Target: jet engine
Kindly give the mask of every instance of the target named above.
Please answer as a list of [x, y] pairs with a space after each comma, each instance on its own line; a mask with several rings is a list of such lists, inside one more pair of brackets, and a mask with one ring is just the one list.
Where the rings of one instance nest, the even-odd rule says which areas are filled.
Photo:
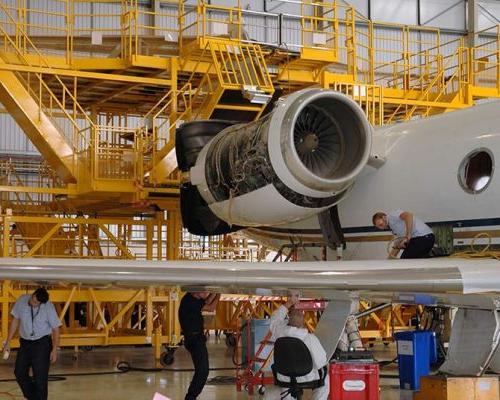
[[[306, 218], [332, 207], [344, 197], [367, 162], [371, 145], [371, 127], [362, 110], [354, 101], [342, 94], [330, 90], [316, 89], [306, 89], [294, 93], [278, 100], [273, 111], [257, 121], [243, 124], [234, 124], [209, 121], [189, 122], [185, 128], [193, 129], [192, 124], [206, 124], [212, 122], [212, 130], [220, 126], [220, 131], [201, 148], [195, 162], [180, 164], [181, 170], [189, 171], [187, 184], [191, 191], [189, 198], [193, 199], [192, 189], [196, 189], [206, 211], [210, 210], [223, 224], [217, 224], [211, 219], [211, 228], [204, 223], [206, 234], [225, 233], [236, 227], [276, 225]], [[189, 150], [183, 142], [182, 126], [177, 133], [177, 143], [182, 151]], [[181, 198], [184, 216], [190, 205]], [[193, 222], [193, 213], [187, 217]]]

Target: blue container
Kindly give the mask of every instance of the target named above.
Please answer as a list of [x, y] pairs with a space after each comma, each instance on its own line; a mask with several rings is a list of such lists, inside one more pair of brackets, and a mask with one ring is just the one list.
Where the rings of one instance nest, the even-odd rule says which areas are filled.
[[419, 390], [420, 386], [420, 377], [429, 375], [430, 371], [430, 367], [432, 363], [436, 362], [437, 357], [436, 342], [435, 334], [430, 331], [409, 331], [405, 332], [399, 332], [394, 335], [397, 342], [398, 358], [400, 382], [401, 389]]
[[[273, 349], [273, 344], [266, 344], [259, 355], [255, 355], [259, 348], [261, 343], [265, 338], [269, 331], [270, 323], [270, 319], [251, 319], [249, 328], [246, 322], [241, 328], [242, 360], [245, 364], [247, 361], [247, 353], [252, 358], [256, 356], [259, 358], [266, 359]], [[272, 356], [262, 371], [270, 371], [273, 361]], [[253, 371], [255, 372], [261, 367], [262, 363], [257, 362], [254, 364]]]

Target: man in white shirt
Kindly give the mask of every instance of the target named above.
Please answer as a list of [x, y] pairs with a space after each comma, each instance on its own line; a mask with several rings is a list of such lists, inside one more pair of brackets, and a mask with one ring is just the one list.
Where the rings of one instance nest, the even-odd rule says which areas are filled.
[[[323, 368], [328, 362], [325, 351], [318, 339], [314, 334], [309, 333], [304, 324], [304, 315], [302, 311], [292, 309], [293, 306], [298, 303], [298, 296], [292, 295], [285, 304], [281, 306], [272, 314], [270, 324], [270, 329], [272, 333], [272, 340], [276, 341], [279, 337], [294, 337], [302, 340], [309, 350], [313, 363], [313, 368], [310, 373], [302, 377], [297, 377], [297, 382], [308, 382], [318, 380], [319, 376], [318, 370]], [[313, 390], [312, 400], [327, 400], [329, 393], [329, 377], [327, 373], [323, 386]], [[284, 388], [271, 387], [266, 390], [265, 399], [281, 399], [281, 392]], [[287, 381], [290, 379], [278, 374], [278, 378], [283, 381]], [[289, 394], [285, 399], [294, 399]]]
[[[13, 307], [11, 313], [13, 317], [3, 351], [9, 348], [10, 342], [19, 326], [20, 346], [17, 355], [15, 367], [15, 376], [25, 398], [29, 400], [46, 400], [48, 396], [48, 376], [50, 363], [54, 363], [57, 359], [57, 349], [59, 342], [59, 328], [61, 324], [53, 304], [49, 301], [49, 295], [46, 289], [40, 287], [32, 294], [27, 294], [19, 297]], [[33, 380], [29, 375], [30, 367], [33, 371]]]
[[399, 240], [396, 248], [404, 250], [401, 256], [402, 259], [406, 259], [423, 258], [427, 257], [435, 242], [435, 237], [431, 228], [420, 219], [414, 216], [411, 212], [398, 209], [389, 213], [379, 212], [375, 213], [372, 218], [373, 225], [381, 230], [390, 229]]

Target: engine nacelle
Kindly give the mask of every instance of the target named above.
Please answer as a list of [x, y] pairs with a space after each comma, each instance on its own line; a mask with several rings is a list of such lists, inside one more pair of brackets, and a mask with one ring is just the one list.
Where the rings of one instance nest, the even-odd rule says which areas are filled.
[[229, 126], [216, 135], [201, 151], [190, 173], [191, 184], [196, 186], [201, 196], [215, 215], [230, 225], [251, 226], [277, 225], [306, 218], [321, 212], [339, 202], [350, 188], [368, 160], [371, 146], [371, 127], [362, 110], [353, 100], [337, 92], [320, 89], [305, 89], [278, 100], [276, 107], [271, 113], [255, 122]]

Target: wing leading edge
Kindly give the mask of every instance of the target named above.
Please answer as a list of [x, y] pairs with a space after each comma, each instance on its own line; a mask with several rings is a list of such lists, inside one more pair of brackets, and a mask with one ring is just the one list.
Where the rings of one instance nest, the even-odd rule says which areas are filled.
[[142, 286], [175, 286], [209, 288], [228, 293], [236, 293], [248, 290], [265, 289], [279, 291], [295, 288], [307, 290], [330, 291], [362, 291], [374, 293], [422, 293], [454, 295], [479, 294], [490, 295], [500, 294], [500, 262], [495, 260], [442, 259], [345, 261], [323, 262], [265, 263], [166, 261], [68, 259], [8, 258], [0, 258], [0, 279], [40, 282], [64, 282], [89, 285], [108, 284], [125, 287]]

